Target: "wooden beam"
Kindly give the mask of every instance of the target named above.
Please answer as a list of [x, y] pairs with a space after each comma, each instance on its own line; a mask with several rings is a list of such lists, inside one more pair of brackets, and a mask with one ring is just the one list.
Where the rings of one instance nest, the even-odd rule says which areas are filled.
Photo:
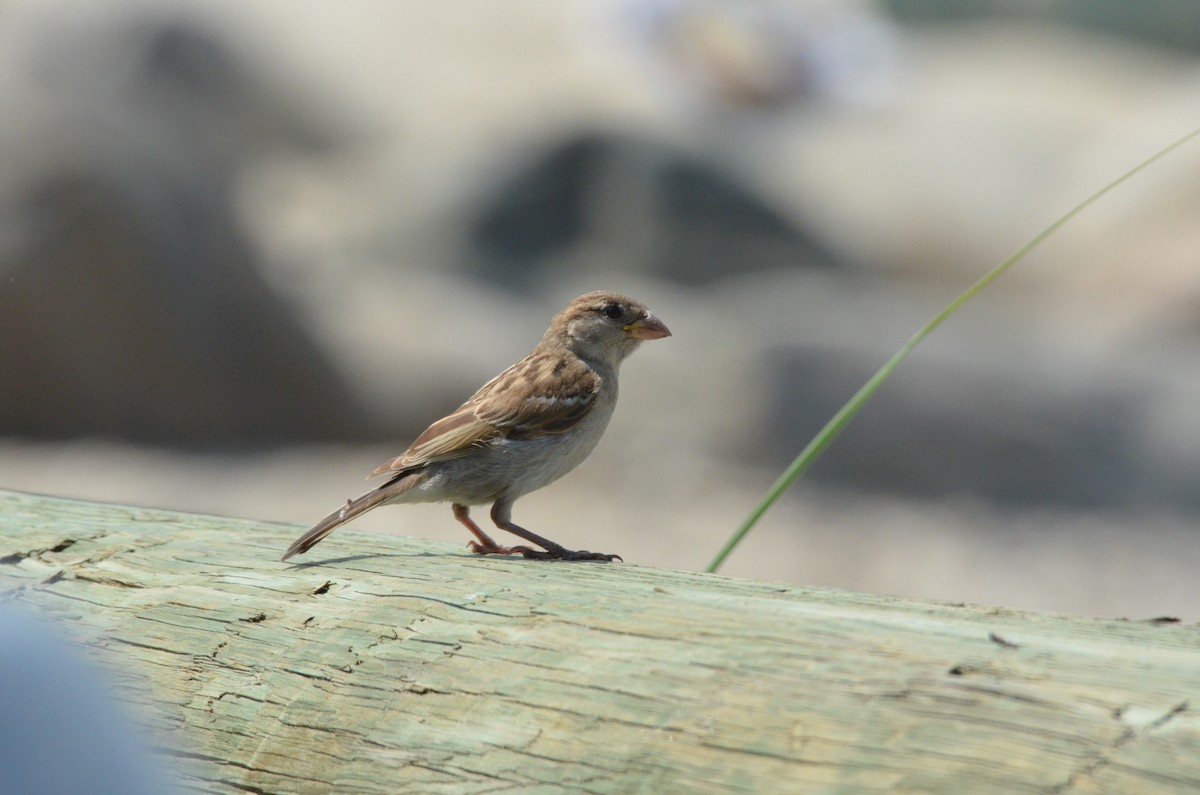
[[615, 564], [561, 563], [475, 557], [462, 548], [421, 540], [341, 531], [292, 566], [277, 559], [301, 527], [0, 492], [0, 598], [29, 606], [65, 627], [117, 678], [123, 696], [150, 703], [150, 720], [190, 790], [206, 792], [423, 793], [925, 792], [934, 793], [1198, 792], [1200, 784], [1200, 629], [1166, 623], [1096, 620], [851, 593]]

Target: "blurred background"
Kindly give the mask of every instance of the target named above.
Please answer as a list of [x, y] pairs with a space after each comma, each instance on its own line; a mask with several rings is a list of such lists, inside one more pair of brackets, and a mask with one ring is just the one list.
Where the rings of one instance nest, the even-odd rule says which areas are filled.
[[[1105, 182], [1200, 123], [1200, 7], [1190, 1], [975, 0], [808, 1], [630, 0], [310, 3], [216, 0], [0, 0], [0, 461], [0, 488], [289, 522], [299, 531], [366, 486], [362, 477], [537, 342], [548, 320], [570, 297], [598, 287], [628, 292], [649, 304], [676, 336], [644, 347], [624, 367], [621, 404], [603, 445], [585, 467], [517, 504], [516, 520], [567, 545], [620, 553], [628, 563], [701, 570], [781, 470], [827, 419], [921, 324], [992, 266]], [[1200, 618], [1200, 143], [1190, 145], [1103, 199], [936, 332], [730, 559], [723, 574], [885, 593], [1105, 616]], [[447, 506], [413, 506], [372, 512], [356, 527], [466, 543]]]

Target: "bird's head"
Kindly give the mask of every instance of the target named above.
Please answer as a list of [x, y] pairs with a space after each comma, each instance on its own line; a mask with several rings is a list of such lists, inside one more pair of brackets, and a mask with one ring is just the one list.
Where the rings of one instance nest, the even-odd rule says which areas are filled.
[[604, 291], [596, 291], [580, 296], [568, 304], [553, 320], [545, 338], [567, 346], [584, 360], [606, 364], [615, 368], [645, 340], [658, 339], [672, 335], [666, 325], [652, 314], [642, 303], [621, 294]]

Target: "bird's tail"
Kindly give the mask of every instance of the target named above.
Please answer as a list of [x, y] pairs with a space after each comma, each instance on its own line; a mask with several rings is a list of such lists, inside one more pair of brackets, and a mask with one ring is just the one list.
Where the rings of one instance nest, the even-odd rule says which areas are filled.
[[339, 527], [368, 511], [403, 494], [424, 480], [423, 473], [408, 473], [398, 477], [379, 487], [364, 494], [353, 500], [347, 500], [346, 504], [324, 518], [292, 544], [280, 560], [285, 561], [296, 555], [305, 553]]

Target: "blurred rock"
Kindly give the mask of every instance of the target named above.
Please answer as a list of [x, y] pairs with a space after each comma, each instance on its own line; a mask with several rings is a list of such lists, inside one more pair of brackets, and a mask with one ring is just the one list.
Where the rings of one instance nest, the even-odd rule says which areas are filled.
[[188, 19], [118, 15], [116, 22], [80, 27], [48, 20], [23, 50], [6, 52], [8, 79], [0, 96], [7, 127], [0, 135], [0, 156], [11, 165], [0, 180], [0, 369], [0, 433], [30, 436], [111, 435], [142, 442], [207, 446], [243, 445], [284, 440], [357, 437], [364, 432], [354, 398], [336, 367], [309, 336], [295, 311], [262, 279], [257, 248], [244, 229], [234, 204], [237, 181], [261, 158], [280, 149], [317, 154], [338, 145], [339, 130], [265, 75], [253, 59], [238, 55], [217, 32]]
[[594, 246], [614, 270], [648, 275], [690, 286], [707, 284], [733, 274], [766, 271], [784, 267], [831, 267], [838, 261], [799, 220], [787, 217], [751, 188], [713, 162], [651, 139], [615, 134], [581, 134], [543, 149], [517, 168], [482, 201], [469, 233], [468, 268], [476, 275], [514, 289], [526, 289], [543, 279], [546, 271], [563, 269], [576, 252]]
[[[890, 494], [923, 498], [968, 495], [1005, 504], [1091, 507], [1129, 505], [1137, 496], [1136, 423], [1143, 406], [1136, 393], [1101, 380], [1081, 379], [1020, 364], [1009, 369], [977, 367], [972, 352], [963, 350], [959, 361], [939, 361], [917, 356], [904, 365], [812, 469], [810, 476], [820, 481]], [[786, 465], [884, 361], [889, 352], [818, 349], [800, 345], [765, 353], [777, 378], [771, 390], [774, 406], [759, 428], [758, 439], [771, 450], [772, 463]]]
[[1072, 27], [1116, 37], [1169, 46], [1193, 53], [1200, 52], [1200, 7], [1192, 0], [1143, 0], [1137, 3], [1115, 2], [1096, 2], [1092, 0], [1059, 0], [1055, 2], [1040, 0], [885, 0], [884, 5], [901, 20], [907, 22], [955, 22], [1000, 19], [1034, 21]]
[[[933, 333], [900, 367], [806, 475], [817, 482], [915, 498], [973, 497], [1003, 506], [1142, 509], [1153, 504], [1190, 512], [1200, 508], [1200, 415], [1182, 408], [1195, 405], [1200, 393], [1200, 348], [1148, 340], [1119, 343], [1090, 335], [1086, 329], [1061, 329], [1031, 318], [1003, 295], [975, 302], [946, 329]], [[781, 467], [789, 463], [835, 413], [939, 307], [926, 294], [900, 285], [791, 275], [724, 292], [731, 309], [758, 313], [759, 343], [747, 372], [760, 374], [766, 395], [752, 434], [738, 452], [746, 458]]]

